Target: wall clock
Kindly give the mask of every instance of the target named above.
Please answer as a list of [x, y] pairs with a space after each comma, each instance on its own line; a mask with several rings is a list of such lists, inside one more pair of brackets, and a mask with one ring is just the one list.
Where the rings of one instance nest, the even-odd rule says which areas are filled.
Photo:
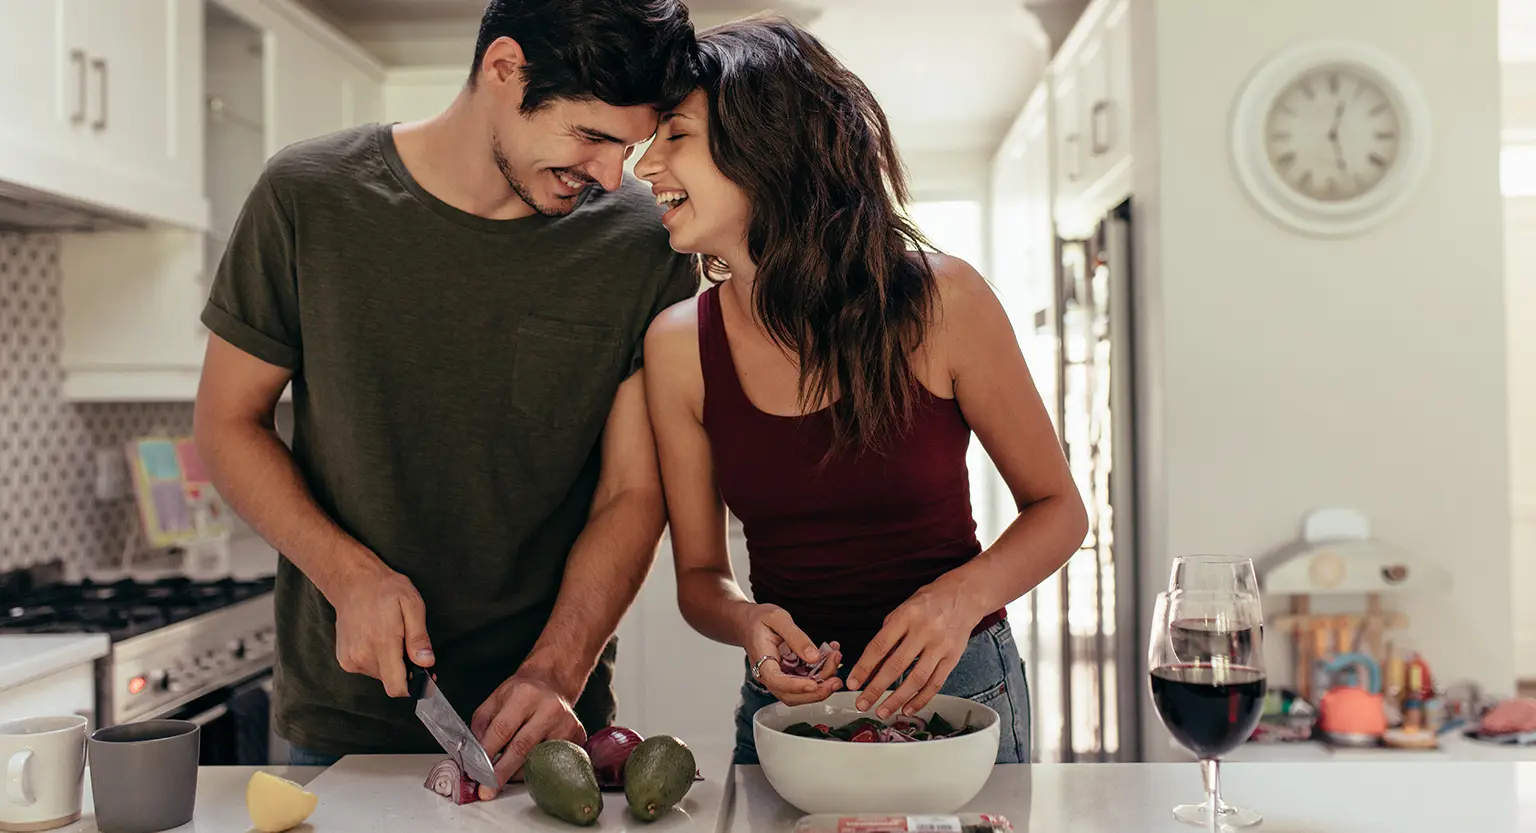
[[1365, 44], [1342, 41], [1316, 41], [1293, 47], [1266, 61], [1242, 89], [1233, 114], [1231, 142], [1234, 165], [1241, 185], [1265, 213], [1284, 226], [1309, 235], [1332, 236], [1360, 233], [1386, 219], [1414, 195], [1429, 165], [1431, 140], [1429, 108], [1412, 75], [1391, 56]]

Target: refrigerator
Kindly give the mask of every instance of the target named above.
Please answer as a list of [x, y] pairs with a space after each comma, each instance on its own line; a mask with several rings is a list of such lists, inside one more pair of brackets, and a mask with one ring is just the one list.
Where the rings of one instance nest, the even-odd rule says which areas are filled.
[[1035, 310], [1034, 356], [1051, 357], [1039, 380], [1042, 396], [1052, 415], [1076, 484], [1087, 508], [1090, 530], [1064, 567], [1028, 595], [1027, 628], [1020, 638], [1030, 677], [1034, 758], [1043, 762], [1111, 762], [1141, 760], [1141, 707], [1145, 689], [1145, 649], [1139, 642], [1141, 610], [1138, 601], [1134, 422], [1132, 224], [1129, 200], [1106, 214], [1085, 238], [1057, 240], [1053, 295], [1045, 308]]

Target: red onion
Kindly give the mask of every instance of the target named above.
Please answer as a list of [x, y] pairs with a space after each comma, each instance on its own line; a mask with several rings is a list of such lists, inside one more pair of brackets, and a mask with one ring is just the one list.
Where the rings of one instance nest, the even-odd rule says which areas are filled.
[[819, 647], [819, 657], [817, 663], [807, 663], [786, 644], [781, 644], [779, 664], [782, 672], [787, 675], [801, 677], [815, 677], [825, 663], [836, 649], [831, 644], [824, 642]]
[[645, 739], [631, 729], [619, 726], [612, 726], [600, 730], [589, 737], [584, 746], [591, 760], [599, 786], [613, 788], [623, 786], [623, 768], [633, 750]]
[[478, 800], [478, 786], [461, 768], [457, 761], [450, 758], [439, 762], [430, 770], [424, 784], [425, 787], [459, 805], [470, 803]]

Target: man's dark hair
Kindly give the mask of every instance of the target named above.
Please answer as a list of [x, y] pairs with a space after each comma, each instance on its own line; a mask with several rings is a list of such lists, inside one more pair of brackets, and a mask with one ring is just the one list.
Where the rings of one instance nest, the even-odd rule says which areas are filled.
[[469, 83], [473, 89], [487, 49], [500, 37], [510, 37], [520, 45], [525, 55], [523, 113], [532, 113], [556, 99], [597, 100], [615, 106], [653, 105], [665, 109], [676, 106], [695, 86], [691, 69], [695, 31], [682, 0], [489, 0], [482, 18]]

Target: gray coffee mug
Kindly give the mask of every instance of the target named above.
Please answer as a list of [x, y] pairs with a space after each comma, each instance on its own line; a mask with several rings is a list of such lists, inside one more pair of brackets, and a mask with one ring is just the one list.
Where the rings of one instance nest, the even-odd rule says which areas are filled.
[[89, 736], [88, 749], [90, 780], [97, 828], [104, 833], [155, 833], [191, 822], [194, 811], [200, 751], [200, 728], [193, 722], [178, 720], [150, 720], [101, 728]]

